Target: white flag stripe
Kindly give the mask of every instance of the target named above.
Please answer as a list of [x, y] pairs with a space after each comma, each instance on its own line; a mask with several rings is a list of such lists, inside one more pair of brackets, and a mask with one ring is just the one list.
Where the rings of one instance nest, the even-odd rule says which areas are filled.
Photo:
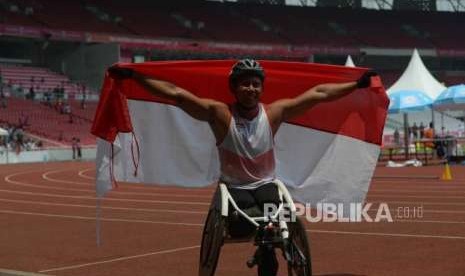
[[[113, 167], [110, 169], [111, 155], [111, 143], [98, 139], [96, 182], [98, 195], [102, 196], [112, 188], [110, 170], [112, 169], [116, 180], [125, 182], [166, 183], [189, 187], [203, 187], [216, 181], [219, 177], [219, 160], [214, 137], [207, 123], [201, 122], [190, 117], [181, 110], [173, 106], [149, 102], [128, 100], [128, 104], [132, 123], [140, 148], [140, 159], [137, 176], [135, 175], [134, 152], [135, 143], [131, 134], [120, 133], [113, 144]], [[297, 200], [310, 203], [323, 202], [346, 203], [364, 201], [379, 153], [379, 146], [349, 137], [288, 124], [284, 124], [275, 137], [276, 143], [277, 175], [286, 185]]]

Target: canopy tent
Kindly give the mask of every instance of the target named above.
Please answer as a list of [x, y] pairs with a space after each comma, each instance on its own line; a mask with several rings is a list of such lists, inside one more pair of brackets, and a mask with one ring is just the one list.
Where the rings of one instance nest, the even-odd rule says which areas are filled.
[[403, 114], [404, 142], [404, 146], [405, 158], [408, 159], [409, 157], [409, 138], [407, 134], [409, 133], [408, 113], [415, 112], [423, 111], [429, 107], [433, 104], [433, 100], [428, 96], [424, 92], [416, 90], [399, 90], [394, 92], [389, 95], [390, 103], [388, 110], [390, 114]]
[[345, 66], [348, 67], [356, 67], [350, 55], [348, 55], [346, 61]]
[[8, 136], [9, 135], [7, 130], [6, 130], [2, 128], [0, 128], [0, 136]]
[[[447, 88], [433, 77], [422, 61], [417, 49], [414, 49], [412, 56], [407, 67], [400, 78], [386, 91], [391, 99], [391, 95], [395, 94], [401, 91], [420, 91], [430, 97], [434, 102], [442, 92]], [[431, 108], [429, 107], [423, 112], [420, 114], [431, 114], [420, 119], [420, 121], [432, 121], [436, 128], [435, 120], [438, 115], [434, 104]], [[447, 118], [447, 120], [453, 120], [448, 125], [456, 127], [461, 122], [452, 118]], [[441, 111], [440, 119], [442, 128], [445, 127], [445, 118]], [[392, 111], [389, 115], [389, 119], [395, 119], [396, 116], [392, 116]]]
[[459, 85], [451, 86], [442, 92], [435, 101], [434, 104], [435, 109], [442, 110], [465, 110], [465, 84], [461, 84]]
[[401, 90], [415, 90], [422, 91], [432, 99], [435, 100], [441, 92], [447, 88], [434, 78], [422, 61], [417, 49], [414, 49], [412, 56], [408, 65], [406, 69], [401, 76], [387, 91], [388, 95]]

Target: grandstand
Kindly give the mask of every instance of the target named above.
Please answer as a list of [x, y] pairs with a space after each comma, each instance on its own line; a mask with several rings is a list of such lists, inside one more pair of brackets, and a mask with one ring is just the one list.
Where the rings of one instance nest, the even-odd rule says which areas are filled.
[[[105, 68], [118, 61], [126, 62], [156, 60], [195, 59], [224, 59], [250, 56], [260, 59], [273, 59], [336, 64], [343, 64], [347, 55], [351, 54], [357, 66], [375, 68], [381, 75], [387, 88], [396, 81], [405, 67], [413, 48], [419, 48], [426, 65], [436, 78], [448, 86], [465, 82], [465, 41], [457, 38], [465, 21], [462, 11], [463, 1], [427, 1], [423, 0], [407, 1], [344, 1], [340, 0], [322, 1], [201, 1], [161, 1], [135, 0], [131, 2], [103, 0], [70, 1], [48, 0], [5, 0], [0, 3], [0, 48], [0, 68], [4, 94], [7, 98], [7, 110], [1, 110], [1, 122], [16, 124], [20, 115], [31, 112], [30, 123], [25, 131], [57, 144], [70, 145], [72, 136], [79, 135], [86, 145], [96, 143], [87, 134], [90, 127]], [[61, 105], [70, 107], [73, 120], [50, 107], [56, 105], [59, 99]], [[400, 119], [394, 116], [389, 119], [387, 127], [393, 129], [401, 125]], [[34, 101], [26, 100], [32, 86], [34, 91]], [[57, 89], [64, 90], [63, 97], [56, 94]], [[427, 120], [419, 116], [417, 123]]]
[[46, 68], [25, 66], [0, 66], [0, 70], [2, 74], [4, 81], [8, 84], [26, 89], [33, 87], [38, 94], [36, 97], [40, 100], [45, 92], [51, 92], [58, 87], [63, 87], [65, 91], [65, 98], [74, 98], [78, 93], [82, 95], [83, 89], [82, 85], [76, 83], [72, 83], [67, 76], [53, 72]]

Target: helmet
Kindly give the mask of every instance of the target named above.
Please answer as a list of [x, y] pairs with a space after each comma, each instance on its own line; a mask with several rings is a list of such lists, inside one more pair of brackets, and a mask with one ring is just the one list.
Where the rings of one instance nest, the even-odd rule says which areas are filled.
[[265, 73], [264, 70], [258, 62], [253, 59], [243, 59], [235, 63], [231, 70], [230, 74], [229, 75], [229, 81], [234, 84], [237, 81], [239, 77], [247, 75], [254, 75], [258, 77], [263, 81], [265, 77]]

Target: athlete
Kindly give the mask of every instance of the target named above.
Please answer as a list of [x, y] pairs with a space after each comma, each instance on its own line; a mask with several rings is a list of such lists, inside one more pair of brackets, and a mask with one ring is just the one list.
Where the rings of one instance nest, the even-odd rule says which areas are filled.
[[[262, 208], [265, 203], [279, 204], [278, 188], [270, 184], [275, 177], [275, 163], [273, 147], [273, 138], [282, 123], [303, 113], [317, 104], [338, 99], [352, 92], [357, 88], [365, 88], [370, 86], [371, 79], [376, 73], [369, 71], [365, 73], [357, 80], [345, 83], [322, 84], [310, 88], [305, 92], [294, 98], [282, 99], [266, 105], [261, 103], [260, 99], [264, 89], [265, 71], [257, 61], [250, 59], [243, 59], [234, 64], [229, 75], [229, 82], [230, 90], [236, 101], [230, 106], [224, 103], [210, 99], [200, 98], [180, 87], [168, 82], [149, 78], [128, 68], [121, 68], [116, 65], [109, 69], [110, 76], [119, 79], [131, 78], [137, 81], [155, 96], [170, 100], [192, 117], [202, 121], [208, 122], [216, 139], [220, 159], [221, 169], [220, 181], [228, 185], [228, 189], [238, 205], [241, 209], [247, 209], [256, 205]], [[259, 266], [259, 275], [275, 276], [279, 267], [274, 250], [262, 253], [263, 265]]]

